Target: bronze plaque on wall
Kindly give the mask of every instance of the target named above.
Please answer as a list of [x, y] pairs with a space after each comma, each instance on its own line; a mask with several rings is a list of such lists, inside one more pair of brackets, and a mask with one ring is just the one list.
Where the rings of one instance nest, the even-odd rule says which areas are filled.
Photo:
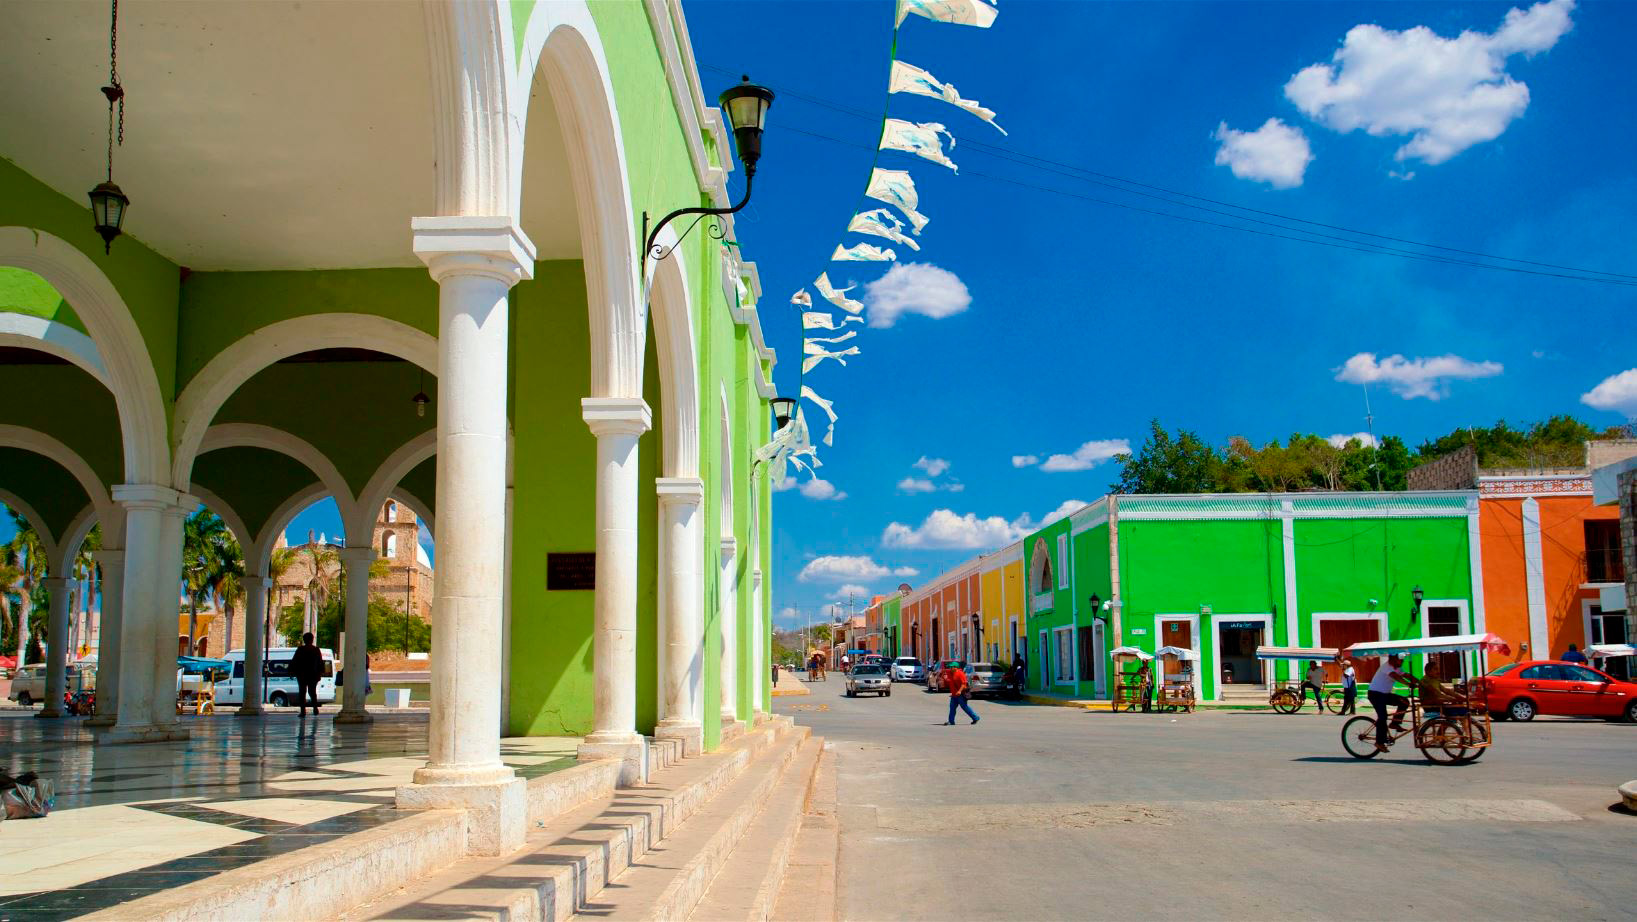
[[547, 554], [547, 591], [578, 590], [595, 590], [595, 553], [583, 552], [562, 552]]

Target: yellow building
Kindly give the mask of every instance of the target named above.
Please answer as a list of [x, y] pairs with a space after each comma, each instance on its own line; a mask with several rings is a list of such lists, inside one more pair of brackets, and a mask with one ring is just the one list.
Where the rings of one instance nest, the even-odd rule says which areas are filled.
[[1017, 647], [1026, 630], [1023, 611], [1022, 546], [1021, 541], [980, 559], [980, 618], [983, 625], [984, 657], [992, 661], [1012, 662]]

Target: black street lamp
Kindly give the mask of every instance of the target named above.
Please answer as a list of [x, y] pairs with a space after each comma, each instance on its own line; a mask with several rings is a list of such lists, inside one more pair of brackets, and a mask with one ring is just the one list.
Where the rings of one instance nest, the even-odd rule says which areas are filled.
[[[694, 224], [706, 216], [730, 215], [739, 211], [749, 202], [753, 179], [761, 152], [761, 139], [767, 111], [774, 99], [772, 90], [750, 83], [748, 76], [743, 76], [741, 84], [731, 87], [720, 95], [719, 102], [734, 136], [739, 160], [745, 169], [746, 183], [744, 195], [739, 203], [730, 208], [684, 207], [671, 212], [648, 231], [648, 214], [644, 212], [643, 247], [640, 257], [641, 278], [646, 282], [646, 262], [650, 257], [657, 261], [667, 258], [675, 248], [657, 244], [658, 233], [672, 220], [685, 215], [699, 215]], [[720, 240], [724, 233], [720, 225], [713, 222], [708, 233]], [[678, 244], [692, 229], [692, 224], [678, 236]]]
[[89, 193], [94, 223], [94, 229], [105, 242], [105, 254], [111, 252], [111, 241], [122, 233], [122, 225], [130, 200], [112, 180], [112, 163], [114, 146], [123, 144], [123, 102], [125, 93], [117, 72], [117, 0], [112, 7], [110, 30], [110, 72], [109, 85], [100, 88], [108, 103], [109, 118], [106, 180], [96, 185]]
[[1412, 624], [1418, 622], [1424, 596], [1421, 586], [1417, 585], [1412, 588], [1412, 598], [1413, 602], [1412, 615]]
[[797, 400], [789, 397], [775, 397], [768, 400], [774, 416], [775, 426], [775, 431], [782, 430], [790, 421], [793, 417]]

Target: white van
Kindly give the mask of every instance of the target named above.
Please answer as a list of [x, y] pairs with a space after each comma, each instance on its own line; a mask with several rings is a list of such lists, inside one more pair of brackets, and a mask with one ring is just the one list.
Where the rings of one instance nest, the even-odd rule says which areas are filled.
[[[296, 680], [289, 670], [289, 665], [295, 651], [294, 647], [279, 647], [266, 650], [265, 661], [264, 697], [266, 703], [277, 708], [299, 703], [299, 690]], [[228, 678], [216, 684], [216, 701], [219, 706], [243, 704], [244, 687], [245, 651], [237, 650], [226, 653], [222, 658], [230, 664], [232, 671]], [[336, 701], [335, 666], [333, 652], [322, 648], [323, 670], [316, 689], [318, 701], [323, 705]]]

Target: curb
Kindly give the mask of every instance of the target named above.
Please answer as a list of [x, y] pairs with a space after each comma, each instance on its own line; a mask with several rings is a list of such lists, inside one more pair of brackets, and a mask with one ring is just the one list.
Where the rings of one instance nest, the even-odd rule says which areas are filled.
[[1626, 809], [1637, 811], [1637, 780], [1633, 780], [1621, 785], [1616, 789], [1621, 796]]

